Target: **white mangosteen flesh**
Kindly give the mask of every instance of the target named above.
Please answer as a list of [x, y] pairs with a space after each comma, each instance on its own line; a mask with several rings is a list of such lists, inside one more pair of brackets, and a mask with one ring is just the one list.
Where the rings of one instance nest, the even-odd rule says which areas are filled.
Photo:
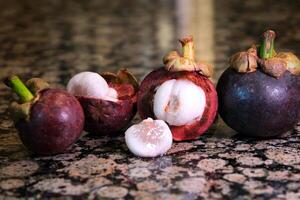
[[131, 152], [137, 156], [144, 157], [154, 157], [159, 156], [164, 154], [171, 148], [172, 144], [172, 134], [168, 126], [164, 121], [160, 120], [155, 120], [148, 118], [137, 124], [131, 126], [125, 133], [125, 139], [127, 146]]
[[67, 85], [67, 91], [73, 95], [76, 96], [83, 96], [87, 97], [103, 99], [104, 100], [117, 101], [117, 91], [112, 88], [109, 87], [105, 79], [97, 73], [91, 72], [85, 71], [87, 72], [82, 72], [77, 74], [70, 79]]
[[205, 93], [202, 88], [198, 86], [192, 82], [188, 80], [180, 79], [172, 79], [165, 82], [156, 88], [156, 92], [154, 96], [153, 109], [156, 118], [166, 121], [170, 125], [176, 126], [180, 126], [190, 124], [196, 120], [201, 118], [203, 114], [206, 104], [206, 98]]

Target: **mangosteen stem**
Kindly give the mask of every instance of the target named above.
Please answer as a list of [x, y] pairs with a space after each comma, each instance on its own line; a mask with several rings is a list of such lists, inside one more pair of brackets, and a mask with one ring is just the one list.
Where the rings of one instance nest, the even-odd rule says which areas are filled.
[[260, 49], [260, 57], [264, 59], [272, 58], [276, 53], [274, 49], [274, 40], [276, 36], [275, 32], [271, 30], [267, 30], [263, 35], [263, 40]]
[[189, 59], [193, 61], [195, 60], [195, 56], [194, 43], [192, 35], [187, 37], [180, 40], [179, 41], [181, 42], [183, 55], [184, 58]]
[[18, 76], [13, 76], [9, 77], [3, 82], [9, 87], [19, 96], [22, 103], [28, 102], [32, 100], [34, 97], [32, 93], [30, 91], [25, 85], [19, 78]]

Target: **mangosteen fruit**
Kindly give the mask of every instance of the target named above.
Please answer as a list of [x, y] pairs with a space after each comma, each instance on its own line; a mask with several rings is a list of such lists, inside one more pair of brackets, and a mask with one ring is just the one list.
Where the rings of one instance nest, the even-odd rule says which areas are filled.
[[88, 71], [79, 73], [71, 78], [67, 85], [67, 90], [72, 94], [77, 97], [83, 108], [85, 116], [85, 123], [84, 130], [88, 132], [108, 135], [116, 133], [127, 126], [136, 113], [136, 95], [138, 88], [138, 84], [136, 79], [130, 72], [125, 69], [121, 69], [117, 74], [106, 72], [101, 75], [97, 73]]
[[24, 145], [32, 152], [36, 154], [46, 155], [50, 155], [64, 152], [71, 145], [80, 137], [84, 124], [84, 116], [82, 108], [77, 99], [66, 91], [61, 89], [51, 89], [48, 84], [48, 83], [38, 78], [34, 78], [27, 81], [26, 85], [16, 76], [10, 76], [5, 82], [7, 86], [11, 87], [14, 92], [19, 96], [19, 102], [12, 102], [10, 110], [20, 137]]
[[137, 156], [144, 157], [154, 157], [163, 155], [171, 148], [172, 144], [172, 134], [167, 124], [162, 120], [155, 120], [148, 118], [141, 122], [132, 126], [126, 130], [125, 135], [125, 141], [127, 146], [132, 153]]
[[230, 127], [241, 134], [254, 137], [268, 137], [277, 136], [293, 129], [294, 125], [300, 121], [300, 62], [296, 55], [290, 52], [284, 52], [276, 53], [274, 47], [275, 31], [269, 30], [263, 34], [263, 39], [261, 45], [253, 45], [250, 49], [245, 52], [240, 52], [233, 55], [230, 60], [230, 66], [221, 76], [217, 85], [217, 89], [219, 100], [219, 112], [225, 123]]
[[179, 55], [176, 51], [172, 51], [166, 55], [163, 59], [165, 66], [157, 69], [148, 74], [141, 83], [138, 93], [138, 112], [142, 119], [148, 118], [148, 117], [165, 121], [170, 127], [174, 140], [179, 141], [196, 139], [205, 132], [207, 131], [214, 121], [217, 113], [218, 101], [217, 94], [214, 86], [209, 79], [212, 73], [212, 67], [202, 61], [196, 62], [194, 50], [194, 44], [192, 36], [181, 39], [180, 41], [182, 45], [183, 55]]

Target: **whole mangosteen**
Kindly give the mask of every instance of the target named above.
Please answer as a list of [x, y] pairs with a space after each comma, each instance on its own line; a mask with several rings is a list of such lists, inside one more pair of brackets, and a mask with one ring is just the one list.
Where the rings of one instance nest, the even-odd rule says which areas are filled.
[[174, 140], [180, 141], [196, 139], [206, 131], [214, 121], [216, 116], [218, 103], [217, 94], [213, 84], [211, 82], [208, 77], [211, 75], [212, 71], [211, 67], [203, 62], [195, 62], [194, 44], [192, 36], [181, 39], [183, 55], [179, 55], [176, 51], [172, 51], [166, 55], [163, 59], [165, 66], [157, 69], [148, 74], [142, 82], [138, 94], [138, 111], [141, 118], [145, 119], [149, 117], [155, 119], [164, 120], [170, 127]]
[[117, 74], [106, 72], [100, 75], [100, 74], [93, 72], [82, 72], [77, 74], [71, 78], [67, 86], [67, 90], [72, 94], [77, 97], [83, 108], [85, 115], [85, 123], [84, 130], [88, 132], [100, 134], [113, 134], [127, 126], [136, 113], [136, 95], [138, 88], [138, 83], [134, 76], [125, 69], [121, 69]]
[[247, 51], [234, 54], [230, 60], [230, 66], [221, 76], [217, 85], [217, 90], [219, 98], [219, 112], [225, 123], [233, 129], [242, 134], [255, 137], [270, 137], [282, 134], [293, 129], [294, 125], [300, 121], [300, 62], [295, 54], [288, 52], [275, 53], [274, 47], [275, 31], [269, 30], [263, 34], [263, 40], [260, 46], [255, 44]]
[[20, 137], [24, 145], [31, 151], [36, 154], [46, 155], [50, 155], [64, 152], [71, 145], [79, 138], [83, 128], [84, 116], [82, 108], [77, 99], [66, 91], [59, 89], [50, 89], [48, 83], [38, 78], [34, 78], [27, 81], [26, 86], [16, 75], [8, 78], [5, 82], [20, 98], [19, 102], [13, 102], [10, 109], [17, 129]]

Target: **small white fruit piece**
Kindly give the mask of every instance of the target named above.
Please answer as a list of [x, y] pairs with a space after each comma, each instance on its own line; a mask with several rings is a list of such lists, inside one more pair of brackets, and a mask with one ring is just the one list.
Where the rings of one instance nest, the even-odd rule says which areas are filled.
[[159, 156], [164, 154], [171, 148], [172, 144], [172, 134], [168, 126], [164, 121], [160, 120], [155, 120], [148, 118], [137, 124], [131, 126], [125, 133], [125, 139], [127, 146], [131, 152], [137, 156], [144, 157], [154, 157]]
[[105, 79], [97, 73], [91, 72], [85, 71], [87, 72], [82, 72], [77, 74], [70, 79], [67, 85], [67, 91], [75, 96], [83, 96], [102, 99], [104, 100], [117, 101], [117, 91], [112, 88], [110, 88]]
[[206, 97], [203, 89], [192, 82], [188, 80], [180, 79], [172, 79], [165, 82], [156, 88], [156, 92], [154, 96], [154, 100], [153, 107], [154, 113], [157, 119], [165, 120], [169, 125], [180, 126], [193, 123], [196, 119], [200, 119], [202, 117], [205, 107], [206, 101]]

